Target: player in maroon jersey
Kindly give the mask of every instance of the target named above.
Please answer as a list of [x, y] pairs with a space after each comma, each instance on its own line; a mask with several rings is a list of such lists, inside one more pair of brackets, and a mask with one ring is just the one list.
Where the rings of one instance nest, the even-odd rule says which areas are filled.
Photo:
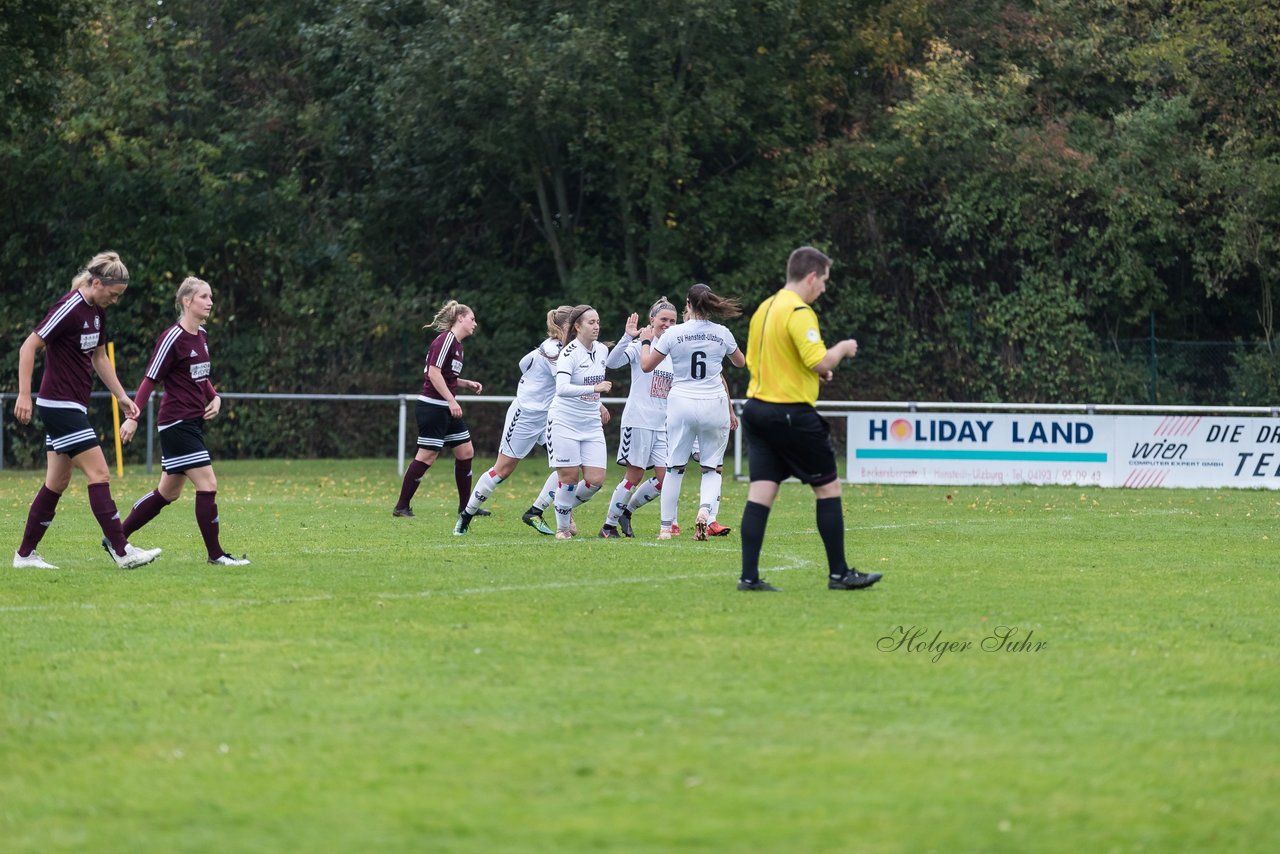
[[[512, 475], [518, 463], [532, 453], [536, 444], [545, 444], [547, 410], [554, 392], [554, 376], [555, 364], [565, 336], [564, 326], [574, 306], [562, 305], [546, 314], [547, 338], [518, 362], [522, 376], [519, 382], [515, 399], [507, 411], [496, 461], [493, 467], [480, 476], [478, 483], [454, 527], [454, 536], [467, 534], [472, 517], [490, 514], [482, 506], [498, 486]], [[541, 514], [553, 499], [558, 485], [558, 474], [553, 472], [539, 497], [522, 516], [522, 521], [542, 534], [554, 536], [554, 530], [547, 526]]]
[[72, 280], [72, 290], [59, 299], [21, 346], [19, 353], [19, 391], [13, 413], [20, 424], [29, 424], [34, 413], [31, 392], [36, 353], [45, 349], [45, 367], [34, 409], [46, 431], [47, 467], [45, 481], [32, 503], [20, 547], [12, 560], [15, 568], [57, 569], [35, 551], [55, 515], [58, 501], [70, 482], [74, 467], [81, 469], [89, 480], [88, 493], [91, 509], [100, 524], [111, 555], [120, 568], [131, 569], [152, 562], [161, 550], [139, 549], [127, 542], [109, 486], [109, 469], [98, 438], [87, 417], [93, 373], [97, 373], [129, 417], [137, 417], [139, 410], [120, 383], [105, 349], [109, 339], [104, 310], [117, 302], [128, 286], [129, 272], [116, 252], [99, 252]]
[[458, 377], [463, 367], [463, 340], [475, 333], [477, 322], [472, 309], [451, 299], [442, 307], [429, 326], [442, 331], [432, 342], [424, 367], [424, 383], [415, 409], [419, 431], [417, 453], [405, 472], [399, 499], [393, 510], [394, 517], [414, 516], [410, 503], [424, 475], [446, 445], [452, 448], [455, 462], [455, 480], [459, 496], [458, 513], [462, 512], [471, 493], [473, 446], [456, 395], [459, 388], [479, 394], [483, 391], [480, 383]]
[[[195, 516], [211, 564], [226, 566], [248, 566], [248, 559], [231, 557], [221, 546], [219, 516], [216, 501], [217, 484], [210, 455], [203, 441], [203, 422], [217, 417], [222, 403], [210, 379], [211, 362], [205, 323], [211, 314], [213, 301], [211, 285], [197, 277], [186, 277], [177, 290], [175, 302], [179, 315], [178, 322], [161, 332], [136, 397], [139, 408], [144, 406], [157, 384], [164, 385], [164, 394], [157, 417], [162, 453], [162, 474], [158, 486], [137, 501], [122, 526], [127, 537], [141, 528], [179, 497], [188, 478], [196, 488]], [[121, 430], [122, 441], [131, 441], [139, 425], [136, 416], [125, 420]]]

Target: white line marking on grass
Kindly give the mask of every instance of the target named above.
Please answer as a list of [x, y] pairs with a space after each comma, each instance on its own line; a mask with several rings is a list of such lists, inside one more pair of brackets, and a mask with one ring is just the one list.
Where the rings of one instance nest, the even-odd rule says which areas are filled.
[[[472, 541], [464, 543], [426, 543], [414, 546], [412, 550], [415, 554], [425, 552], [445, 553], [452, 552], [460, 548], [473, 549], [510, 549], [510, 543], [488, 542], [479, 543]], [[316, 548], [302, 547], [296, 553], [311, 555], [358, 554], [366, 557], [370, 551], [367, 547], [336, 548], [330, 547]], [[663, 549], [680, 548], [679, 544], [673, 546], [668, 542], [639, 542], [624, 548], [644, 548]], [[700, 545], [696, 549], [701, 552], [727, 552], [740, 553], [740, 548], [733, 546]], [[576, 548], [576, 546], [558, 546], [555, 548]], [[673, 553], [673, 558], [686, 553]], [[586, 542], [595, 542], [593, 538]]]
[[[274, 605], [309, 604], [358, 598], [370, 598], [376, 600], [403, 600], [502, 593], [605, 587], [727, 577], [723, 572], [698, 573], [607, 579], [583, 579], [514, 585], [394, 592], [373, 592], [343, 596], [331, 594], [279, 597], [264, 599], [201, 599], [188, 602], [168, 601], [161, 603], [137, 603], [125, 602], [100, 605], [93, 603], [71, 603], [0, 606], [0, 613], [15, 613], [49, 611], [58, 609], [99, 610], [137, 610], [200, 605], [211, 607], [257, 607]], [[783, 572], [810, 567], [814, 561], [792, 557], [787, 565], [765, 567], [764, 571]], [[727, 578], [725, 583], [730, 583], [735, 579]]]

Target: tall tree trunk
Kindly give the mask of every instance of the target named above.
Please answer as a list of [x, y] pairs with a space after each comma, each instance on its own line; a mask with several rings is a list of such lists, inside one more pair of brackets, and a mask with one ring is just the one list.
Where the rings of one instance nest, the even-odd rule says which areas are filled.
[[544, 178], [544, 167], [538, 164], [534, 169], [534, 182], [542, 225], [541, 230], [552, 251], [556, 266], [558, 277], [562, 286], [567, 288], [569, 283], [569, 272], [560, 238], [559, 229], [549, 200]]
[[642, 284], [640, 272], [640, 267], [635, 236], [633, 232], [633, 219], [631, 213], [630, 201], [627, 194], [624, 180], [620, 169], [617, 184], [616, 198], [619, 206], [620, 218], [624, 242], [624, 259], [627, 275], [632, 288], [639, 288]]

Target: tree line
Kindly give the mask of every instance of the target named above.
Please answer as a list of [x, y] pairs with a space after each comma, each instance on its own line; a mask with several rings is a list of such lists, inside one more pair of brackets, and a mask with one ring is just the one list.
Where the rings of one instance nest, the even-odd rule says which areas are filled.
[[[857, 336], [861, 354], [827, 396], [869, 399], [1148, 402], [1152, 397], [1150, 341], [1227, 342], [1196, 370], [1160, 381], [1159, 403], [1276, 403], [1279, 391], [1273, 305], [1280, 231], [1278, 9], [1248, 0], [1100, 3], [913, 0], [652, 0], [644, 5], [607, 0], [227, 0], [199, 5], [135, 0], [5, 0], [0, 33], [0, 169], [7, 203], [0, 209], [0, 334], [7, 343], [0, 389], [16, 389], [16, 347], [85, 259], [104, 247], [121, 251], [135, 282], [111, 316], [125, 384], [135, 384], [184, 275], [202, 275], [216, 291], [210, 336], [219, 388], [244, 391], [388, 393], [415, 390], [430, 332], [421, 328], [448, 297], [474, 307], [481, 327], [468, 347], [468, 373], [498, 392], [515, 384], [517, 358], [540, 339], [546, 309], [561, 303], [592, 303], [616, 337], [627, 314], [703, 281], [751, 306], [780, 285], [788, 251], [816, 244], [838, 261], [819, 309], [829, 337]], [[360, 438], [368, 412], [241, 406], [224, 431], [233, 454], [382, 452]], [[36, 457], [39, 443], [6, 430], [11, 455]]]

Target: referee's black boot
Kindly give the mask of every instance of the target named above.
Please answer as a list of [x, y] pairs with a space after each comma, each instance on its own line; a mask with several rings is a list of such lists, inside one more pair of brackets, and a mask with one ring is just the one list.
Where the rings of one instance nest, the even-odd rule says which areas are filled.
[[770, 592], [781, 592], [780, 588], [775, 587], [762, 579], [757, 579], [753, 581], [739, 580], [737, 586], [737, 590], [742, 591]]
[[853, 568], [847, 568], [845, 574], [839, 578], [828, 576], [828, 589], [835, 590], [852, 590], [868, 588], [878, 582], [882, 577], [881, 573], [862, 573]]

